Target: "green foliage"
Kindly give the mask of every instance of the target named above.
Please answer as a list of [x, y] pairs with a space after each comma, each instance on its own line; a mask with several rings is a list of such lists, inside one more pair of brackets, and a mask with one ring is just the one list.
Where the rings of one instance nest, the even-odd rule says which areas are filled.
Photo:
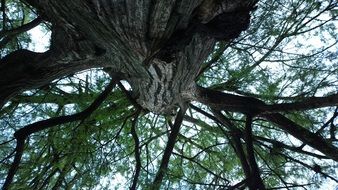
[[[199, 85], [215, 89], [259, 98], [267, 103], [284, 103], [298, 101], [307, 97], [329, 95], [337, 92], [338, 85], [337, 32], [337, 7], [328, 7], [328, 1], [301, 0], [297, 1], [266, 1], [259, 1], [258, 9], [254, 12], [250, 28], [237, 39], [227, 44], [219, 43], [209, 60], [216, 59], [215, 62], [206, 63], [208, 69], [197, 79]], [[22, 161], [11, 189], [51, 189], [56, 186], [65, 189], [108, 189], [112, 184], [123, 189], [128, 188], [132, 182], [135, 169], [135, 143], [131, 134], [132, 121], [135, 117], [136, 110], [121, 88], [115, 88], [102, 105], [86, 119], [57, 126], [31, 135], [25, 149]], [[168, 187], [175, 189], [215, 189], [237, 184], [245, 179], [240, 159], [235, 151], [232, 141], [234, 131], [224, 127], [195, 109], [189, 108], [172, 155], [163, 188]], [[106, 86], [109, 76], [100, 69], [75, 74], [53, 82], [42, 88], [25, 92], [12, 99], [0, 112], [0, 183], [5, 179], [12, 160], [15, 143], [13, 133], [27, 124], [46, 119], [80, 112], [87, 108]], [[274, 125], [261, 119], [254, 120], [255, 153], [265, 184], [270, 189], [289, 185], [299, 189], [304, 183], [314, 189], [330, 180], [330, 176], [337, 177], [337, 163], [326, 159], [309, 147], [299, 148], [303, 144]], [[142, 112], [137, 123], [137, 133], [140, 143], [141, 171], [138, 184], [140, 189], [147, 189], [157, 172], [174, 118]], [[331, 114], [338, 112], [332, 108], [284, 113], [289, 118], [310, 131], [318, 133], [337, 146], [336, 132], [337, 118]], [[2, 29], [13, 29], [31, 21], [35, 16], [34, 12], [20, 1], [7, 0], [7, 13], [9, 20], [1, 25]], [[14, 50], [27, 47], [31, 40], [26, 32], [12, 39], [0, 52], [2, 56]], [[244, 127], [243, 115], [235, 113], [223, 113], [237, 129], [243, 131]], [[322, 173], [316, 173], [313, 169], [314, 162], [320, 166]], [[195, 102], [194, 105], [205, 111], [210, 112], [207, 108]], [[224, 53], [216, 52], [226, 46]], [[121, 178], [126, 184], [117, 184]], [[325, 123], [333, 119], [326, 127]], [[245, 148], [243, 137], [241, 142]]]

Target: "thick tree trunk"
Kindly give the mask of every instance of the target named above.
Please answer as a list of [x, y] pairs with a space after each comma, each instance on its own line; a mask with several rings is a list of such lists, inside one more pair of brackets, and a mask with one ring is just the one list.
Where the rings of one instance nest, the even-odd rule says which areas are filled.
[[[244, 22], [240, 25], [231, 27], [233, 23], [221, 29], [221, 34], [228, 34], [223, 37], [226, 41], [234, 37], [247, 27], [250, 7], [246, 1], [224, 1], [221, 5], [218, 1], [184, 0], [156, 1], [146, 0], [137, 1], [131, 0], [89, 0], [85, 1], [81, 0], [68, 1], [64, 0], [27, 0], [32, 6], [36, 7], [42, 18], [52, 23], [54, 28], [52, 38], [51, 56], [47, 56], [43, 59], [37, 58], [32, 60], [30, 65], [40, 65], [32, 70], [43, 70], [42, 75], [33, 74], [22, 78], [16, 77], [30, 82], [34, 78], [35, 85], [29, 85], [16, 82], [17, 86], [10, 85], [0, 93], [4, 93], [0, 95], [2, 102], [6, 101], [9, 97], [23, 90], [36, 87], [47, 83], [56, 78], [83, 69], [95, 67], [111, 67], [114, 72], [121, 72], [132, 87], [134, 96], [142, 107], [156, 113], [170, 113], [178, 105], [193, 98], [196, 93], [195, 79], [203, 62], [213, 49], [215, 38], [219, 39], [219, 27], [206, 25], [223, 18], [234, 19], [234, 15]], [[4, 67], [3, 71], [12, 71], [10, 67], [15, 67], [17, 63]], [[19, 73], [24, 73], [31, 69], [24, 67]], [[0, 81], [5, 84], [9, 81], [0, 77]], [[208, 28], [212, 28], [213, 35], [208, 34]], [[221, 18], [216, 16], [222, 13], [226, 13]], [[70, 65], [66, 70], [62, 70], [67, 64]], [[236, 13], [244, 10], [245, 14]], [[11, 89], [9, 94], [3, 92]]]

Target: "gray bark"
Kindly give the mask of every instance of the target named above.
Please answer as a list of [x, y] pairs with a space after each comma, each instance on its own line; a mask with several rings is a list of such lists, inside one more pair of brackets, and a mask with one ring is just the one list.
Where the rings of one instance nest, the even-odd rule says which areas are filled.
[[[204, 61], [213, 49], [215, 39], [204, 33], [191, 33], [179, 38], [179, 34], [185, 31], [194, 19], [204, 23], [212, 19], [222, 12], [230, 12], [244, 5], [244, 1], [228, 1], [222, 4], [217, 4], [213, 1], [191, 0], [178, 0], [160, 1], [142, 0], [138, 1], [130, 0], [76, 0], [72, 1], [64, 0], [26, 0], [37, 9], [42, 18], [51, 22], [53, 26], [52, 45], [49, 55], [41, 60], [37, 58], [29, 63], [35, 68], [46, 71], [39, 77], [35, 74], [24, 79], [37, 85], [18, 84], [16, 88], [9, 86], [4, 90], [11, 89], [12, 92], [0, 96], [3, 102], [20, 91], [36, 87], [64, 75], [84, 69], [96, 67], [111, 67], [113, 72], [123, 73], [133, 90], [133, 94], [139, 104], [146, 109], [158, 113], [170, 113], [180, 104], [195, 98], [196, 90], [195, 79]], [[67, 65], [67, 69], [53, 73], [58, 68], [62, 68]], [[24, 73], [30, 69], [24, 68], [16, 73]], [[0, 79], [3, 84], [9, 83], [8, 79]], [[232, 28], [224, 28], [225, 32], [234, 29]], [[215, 11], [214, 14], [205, 14], [209, 11]], [[33, 76], [38, 79], [32, 81]], [[7, 67], [1, 70], [8, 70]]]

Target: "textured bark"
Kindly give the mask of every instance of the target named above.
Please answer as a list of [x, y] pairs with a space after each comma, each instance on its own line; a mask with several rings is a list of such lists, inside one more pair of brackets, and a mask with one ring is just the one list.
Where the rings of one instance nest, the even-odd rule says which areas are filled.
[[[34, 85], [21, 84], [16, 81], [17, 87], [7, 86], [6, 90], [10, 88], [11, 92], [0, 96], [3, 103], [9, 98], [23, 90], [37, 87], [69, 73], [84, 69], [96, 67], [111, 67], [113, 72], [121, 72], [132, 87], [134, 96], [142, 107], [156, 113], [171, 113], [179, 105], [194, 98], [195, 90], [195, 79], [204, 61], [213, 49], [215, 38], [219, 39], [219, 32], [210, 36], [206, 30], [209, 22], [223, 12], [228, 16], [234, 14], [245, 23], [231, 27], [227, 26], [223, 29], [225, 34], [229, 31], [229, 35], [225, 35], [224, 39], [228, 39], [230, 35], [234, 37], [247, 27], [250, 8], [255, 3], [249, 4], [245, 1], [227, 1], [223, 4], [215, 3], [219, 1], [183, 0], [155, 1], [147, 0], [136, 1], [132, 0], [120, 0], [116, 1], [108, 0], [76, 0], [72, 1], [60, 0], [25, 0], [37, 9], [42, 19], [47, 20], [53, 24], [51, 56], [41, 60], [37, 58], [32, 60], [33, 70], [44, 70], [38, 78], [36, 73], [25, 77], [24, 81], [31, 81], [35, 76]], [[29, 68], [22, 68], [19, 75], [23, 75]], [[67, 72], [62, 69], [67, 63], [69, 66]], [[203, 13], [213, 11], [214, 15]], [[0, 79], [3, 83], [7, 83], [6, 79]], [[1, 70], [10, 70], [9, 66]], [[52, 73], [59, 68], [63, 70]], [[204, 29], [197, 29], [199, 25]], [[241, 14], [237, 14], [239, 9]]]

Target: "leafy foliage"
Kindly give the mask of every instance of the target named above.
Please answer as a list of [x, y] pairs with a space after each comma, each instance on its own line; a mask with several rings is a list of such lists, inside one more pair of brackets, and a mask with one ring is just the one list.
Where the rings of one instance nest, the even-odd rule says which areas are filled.
[[[300, 101], [308, 97], [329, 95], [337, 93], [338, 86], [337, 31], [337, 3], [330, 1], [301, 0], [297, 1], [264, 1], [259, 2], [257, 11], [253, 12], [252, 22], [249, 29], [238, 38], [228, 43], [220, 42], [205, 64], [205, 70], [197, 79], [199, 85], [214, 89], [258, 98], [269, 104]], [[130, 101], [128, 84], [124, 82], [113, 90], [97, 110], [84, 119], [63, 124], [32, 134], [26, 144], [21, 162], [11, 189], [107, 189], [112, 187], [123, 189], [131, 186], [136, 170], [136, 161], [135, 150], [139, 149], [141, 168], [138, 178], [138, 188], [147, 190], [156, 174], [176, 117], [157, 115], [140, 110]], [[213, 110], [197, 102], [193, 102], [186, 112], [169, 164], [167, 174], [161, 187], [165, 189], [207, 189], [240, 188], [246, 178], [235, 143], [237, 136], [245, 151], [245, 115], [231, 112], [221, 112], [229, 122], [227, 127], [212, 116]], [[75, 114], [86, 109], [103, 90], [110, 78], [103, 68], [74, 74], [60, 79], [40, 88], [24, 92], [10, 100], [0, 112], [0, 183], [3, 183], [14, 157], [15, 145], [13, 134], [16, 130], [34, 122], [56, 117]], [[253, 122], [254, 152], [266, 188], [317, 188], [328, 182], [337, 184], [337, 162], [333, 161], [263, 118], [255, 118]], [[338, 108], [332, 107], [286, 113], [284, 115], [306, 129], [321, 136], [337, 147], [337, 124]], [[37, 16], [34, 11], [20, 1], [6, 0], [5, 19], [2, 15], [2, 33], [7, 30], [12, 30], [30, 22]], [[1, 56], [15, 50], [29, 47], [30, 36], [25, 32], [11, 37], [11, 41], [1, 46]], [[136, 120], [136, 140], [132, 131]], [[138, 147], [134, 146], [139, 141]]]

